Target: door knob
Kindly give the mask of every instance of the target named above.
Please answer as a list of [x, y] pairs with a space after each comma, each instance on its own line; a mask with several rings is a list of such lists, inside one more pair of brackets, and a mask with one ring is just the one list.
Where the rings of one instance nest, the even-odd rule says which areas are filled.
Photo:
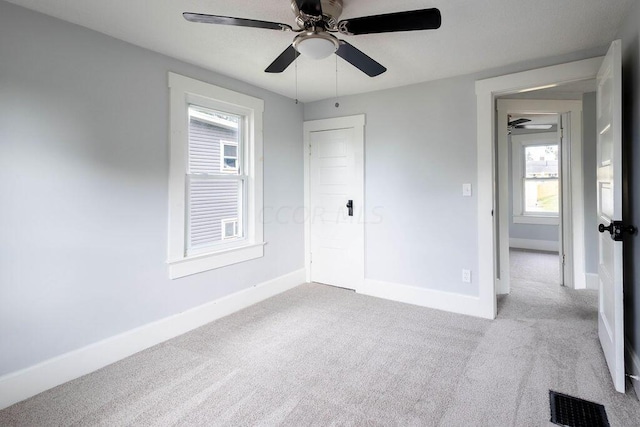
[[348, 200], [346, 206], [348, 209], [348, 216], [353, 216], [353, 200]]
[[598, 229], [598, 231], [601, 233], [605, 233], [603, 232], [607, 231], [611, 234], [613, 234], [613, 223], [612, 223], [607, 226], [602, 225], [604, 224], [599, 224]]
[[599, 224], [598, 229], [599, 233], [603, 233], [607, 230], [610, 234], [612, 239], [616, 241], [622, 241], [624, 232], [631, 235], [636, 235], [638, 231], [637, 227], [630, 225], [626, 226], [620, 221], [613, 221], [607, 226], [602, 225], [604, 224]]

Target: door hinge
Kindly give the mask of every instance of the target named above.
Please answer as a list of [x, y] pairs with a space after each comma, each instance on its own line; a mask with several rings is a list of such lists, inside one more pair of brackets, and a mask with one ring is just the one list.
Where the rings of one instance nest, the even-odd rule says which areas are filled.
[[313, 256], [311, 252], [310, 255], [310, 265], [313, 261]]
[[560, 129], [560, 136], [561, 140], [564, 140], [564, 129], [562, 126]]
[[566, 265], [566, 256], [564, 253], [562, 256], [562, 264], [563, 266]]
[[309, 145], [309, 156], [311, 156], [312, 149], [312, 145], [310, 143]]

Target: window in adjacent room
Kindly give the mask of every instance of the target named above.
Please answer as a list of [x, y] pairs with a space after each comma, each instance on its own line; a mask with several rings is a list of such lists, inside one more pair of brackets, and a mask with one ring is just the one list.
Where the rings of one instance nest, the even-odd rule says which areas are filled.
[[256, 258], [263, 255], [263, 235], [259, 212], [262, 208], [262, 121], [263, 101], [209, 84], [170, 73], [169, 80], [171, 99], [171, 134], [169, 230], [169, 254], [170, 278], [176, 278]]
[[513, 165], [513, 206], [514, 222], [519, 223], [548, 224], [557, 224], [559, 216], [560, 188], [560, 155], [559, 148], [554, 132], [544, 136], [528, 135], [512, 135]]

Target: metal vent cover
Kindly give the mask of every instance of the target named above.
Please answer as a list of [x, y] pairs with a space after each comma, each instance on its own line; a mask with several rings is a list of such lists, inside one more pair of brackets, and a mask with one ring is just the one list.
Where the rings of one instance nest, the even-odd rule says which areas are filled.
[[551, 415], [551, 422], [557, 425], [572, 427], [610, 427], [604, 406], [599, 404], [549, 390], [549, 394]]

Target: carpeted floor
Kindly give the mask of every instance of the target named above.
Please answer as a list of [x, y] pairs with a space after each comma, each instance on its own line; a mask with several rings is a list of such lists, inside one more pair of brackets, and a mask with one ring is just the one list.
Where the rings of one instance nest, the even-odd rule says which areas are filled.
[[[552, 285], [551, 284], [560, 285], [560, 259], [558, 253], [511, 249], [510, 252], [510, 267], [511, 271], [510, 276], [512, 280], [521, 281], [532, 281], [534, 278], [537, 283]], [[556, 289], [552, 286], [543, 286], [547, 288]]]
[[596, 336], [596, 294], [590, 291], [576, 292], [553, 284], [533, 281], [529, 274], [519, 277], [515, 267], [511, 295], [500, 298], [498, 320], [488, 321], [359, 295], [349, 291], [315, 284], [304, 285], [71, 382], [0, 411], [0, 426], [76, 425], [291, 425], [541, 426], [549, 424], [548, 389], [552, 389], [604, 404], [612, 426], [636, 426], [640, 417], [640, 404], [631, 390], [625, 395], [614, 392]]

